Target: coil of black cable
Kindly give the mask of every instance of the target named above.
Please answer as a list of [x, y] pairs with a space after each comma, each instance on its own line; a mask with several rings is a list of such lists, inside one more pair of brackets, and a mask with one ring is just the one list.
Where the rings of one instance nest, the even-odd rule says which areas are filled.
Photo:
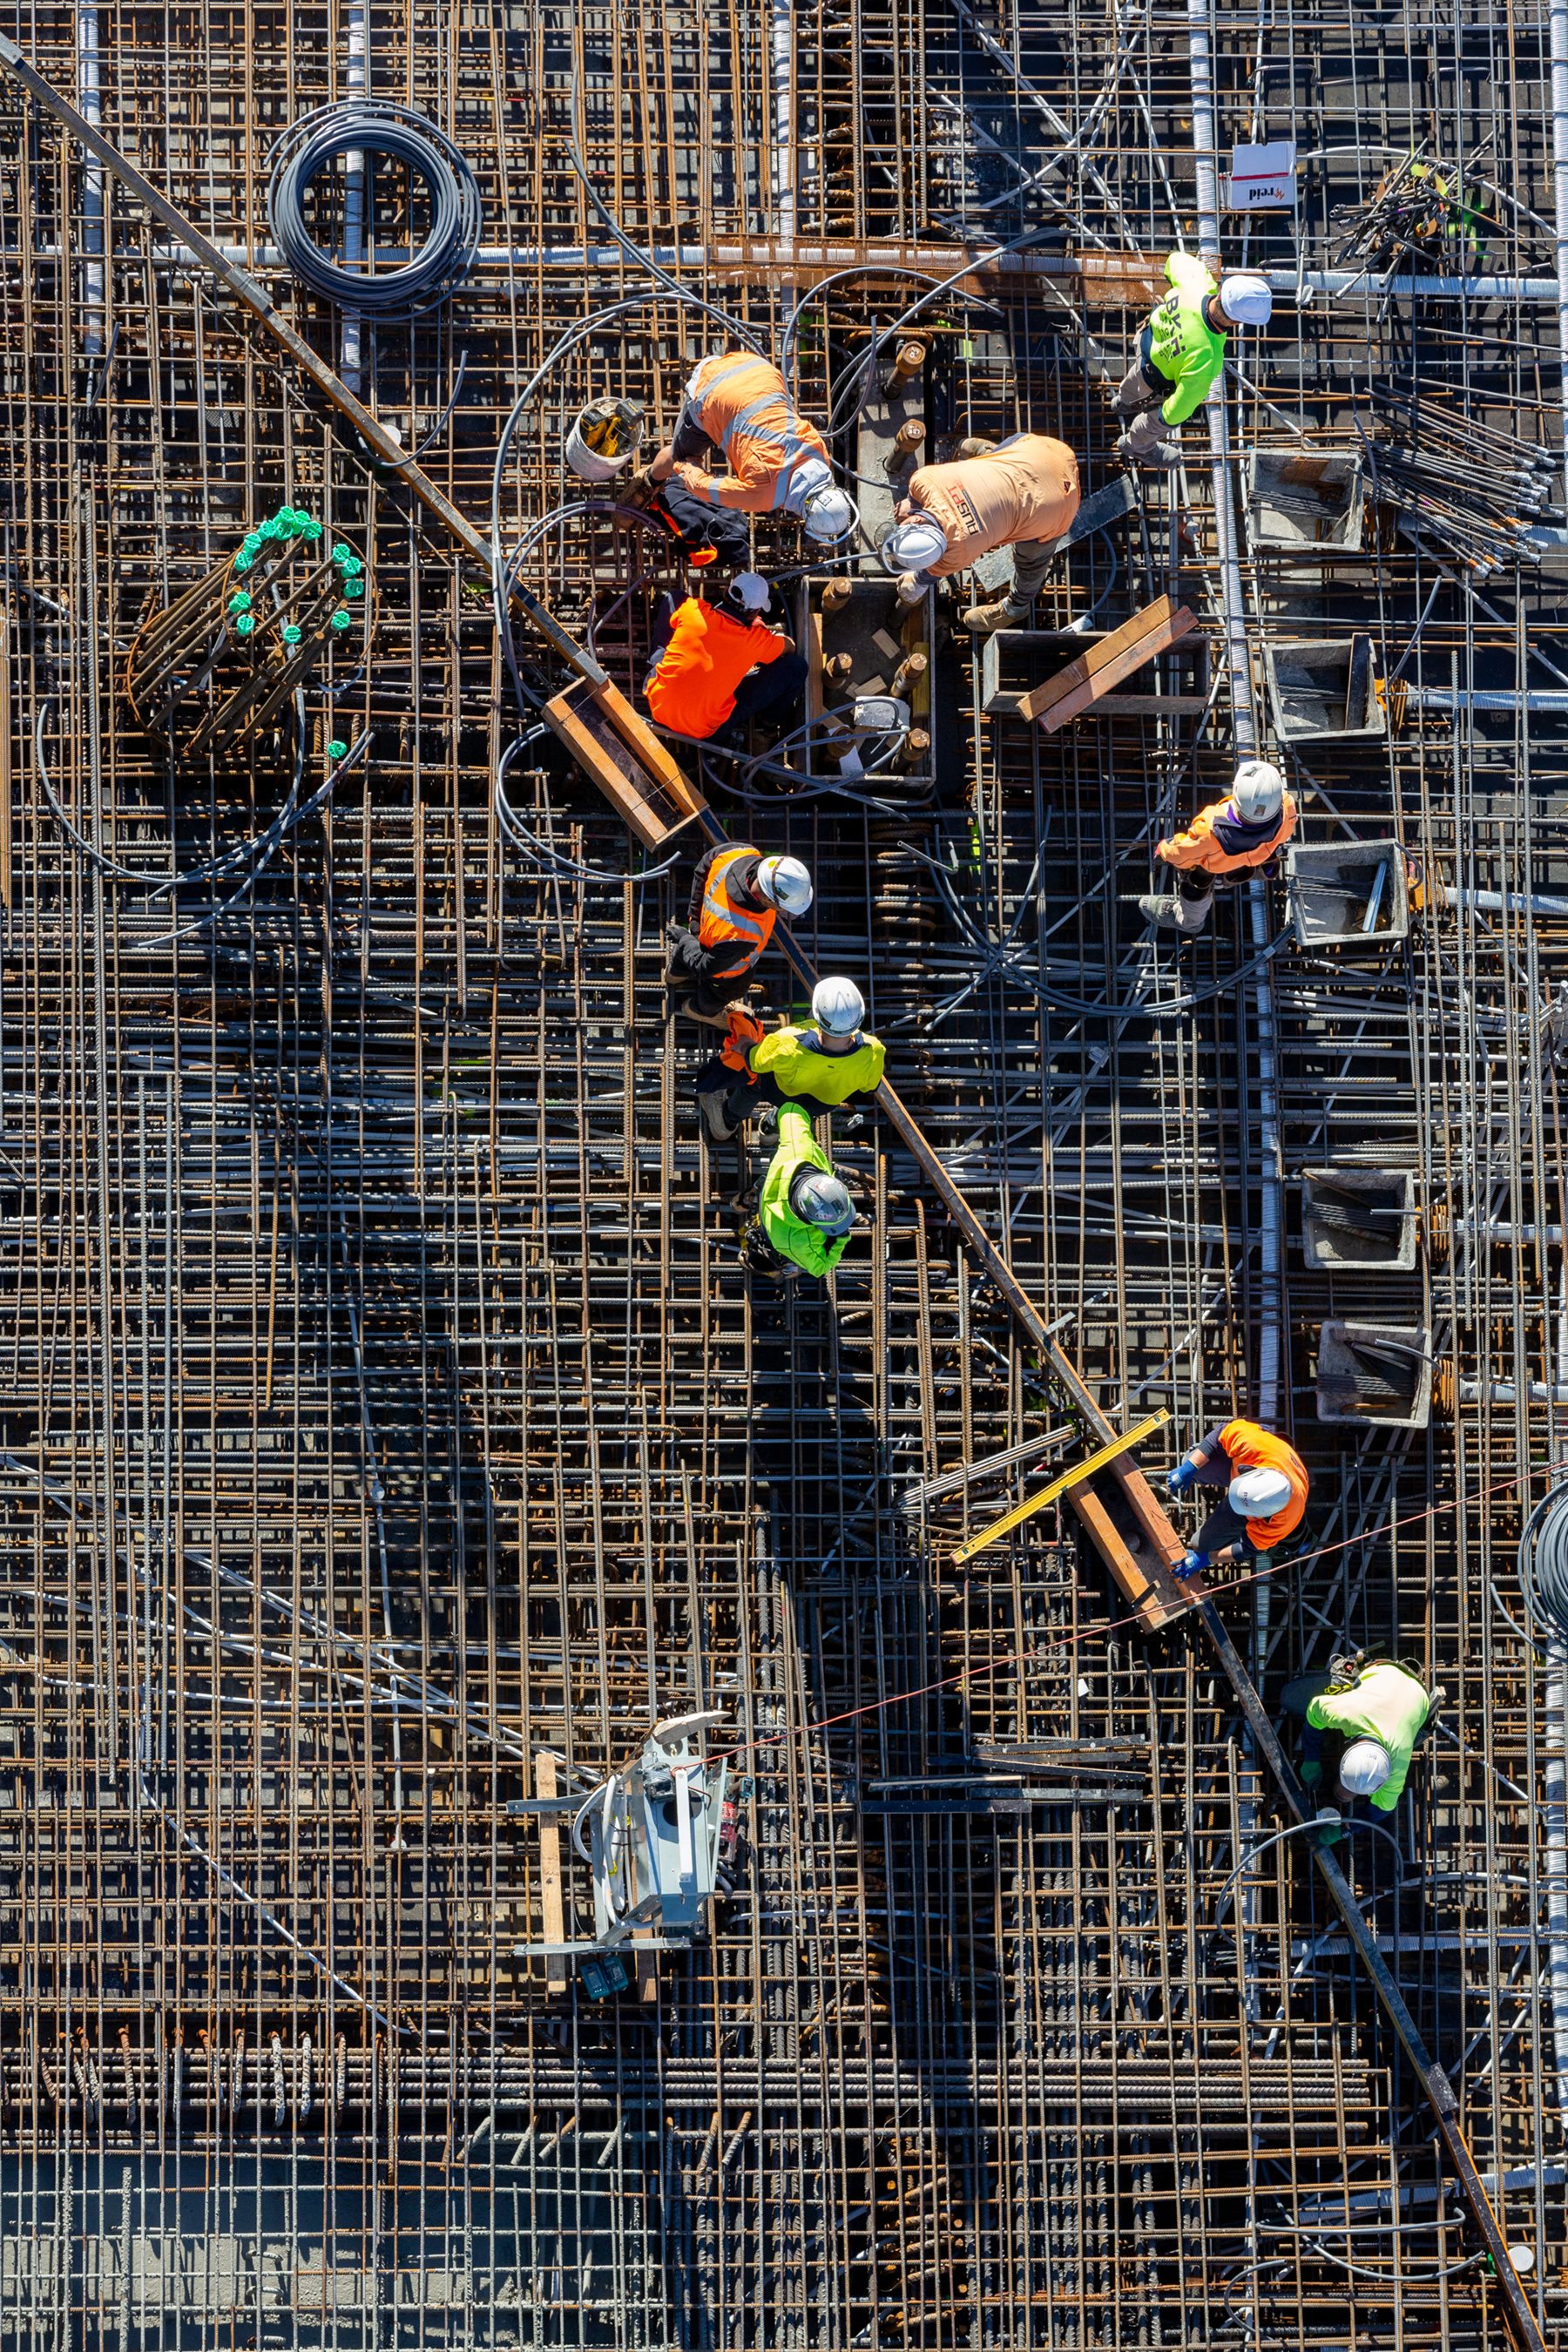
[[[477, 255], [483, 221], [479, 187], [468, 161], [437, 124], [409, 110], [376, 101], [347, 100], [303, 116], [287, 131], [272, 151], [267, 204], [272, 235], [294, 277], [345, 310], [380, 314], [410, 313], [426, 310], [447, 299], [468, 274]], [[428, 191], [431, 212], [429, 234], [403, 267], [383, 272], [343, 265], [315, 242], [305, 225], [304, 202], [310, 184], [328, 165], [353, 152], [399, 159]]]

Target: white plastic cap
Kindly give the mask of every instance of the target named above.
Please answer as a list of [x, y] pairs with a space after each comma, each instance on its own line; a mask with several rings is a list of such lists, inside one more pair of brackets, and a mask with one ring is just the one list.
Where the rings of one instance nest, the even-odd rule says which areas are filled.
[[767, 606], [770, 595], [769, 583], [760, 573], [751, 571], [743, 571], [733, 576], [725, 593], [745, 612], [760, 612]]
[[1247, 1517], [1267, 1518], [1282, 1509], [1289, 1500], [1292, 1490], [1289, 1479], [1282, 1470], [1265, 1466], [1245, 1470], [1231, 1480], [1227, 1491], [1227, 1499], [1235, 1511]]
[[1381, 1743], [1370, 1738], [1360, 1738], [1347, 1745], [1341, 1761], [1339, 1777], [1342, 1786], [1352, 1795], [1370, 1797], [1385, 1784], [1392, 1770], [1392, 1758]]
[[791, 1190], [792, 1204], [798, 1214], [819, 1230], [833, 1236], [847, 1233], [855, 1222], [855, 1211], [848, 1193], [841, 1180], [830, 1172], [811, 1169], [798, 1174]]
[[813, 900], [813, 884], [808, 871], [801, 861], [792, 856], [762, 858], [757, 874], [757, 887], [766, 899], [781, 912], [792, 917], [803, 914], [809, 909]]
[[829, 976], [819, 981], [813, 991], [811, 1004], [813, 1017], [826, 1035], [850, 1038], [858, 1029], [865, 1017], [866, 1006], [861, 992], [850, 979], [840, 976]]
[[1246, 824], [1260, 823], [1278, 814], [1282, 805], [1285, 787], [1283, 776], [1278, 767], [1268, 761], [1254, 760], [1242, 762], [1234, 773], [1231, 797], [1238, 817]]
[[808, 537], [818, 542], [832, 542], [844, 539], [854, 530], [858, 520], [858, 510], [848, 494], [829, 480], [823, 487], [807, 490], [801, 503], [800, 510], [803, 526]]
[[1261, 327], [1268, 322], [1272, 309], [1272, 294], [1266, 279], [1257, 273], [1242, 271], [1232, 273], [1224, 278], [1219, 289], [1220, 307], [1226, 317], [1236, 325]]
[[881, 560], [889, 573], [921, 572], [944, 558], [949, 546], [943, 527], [932, 517], [919, 513], [895, 528], [881, 545]]

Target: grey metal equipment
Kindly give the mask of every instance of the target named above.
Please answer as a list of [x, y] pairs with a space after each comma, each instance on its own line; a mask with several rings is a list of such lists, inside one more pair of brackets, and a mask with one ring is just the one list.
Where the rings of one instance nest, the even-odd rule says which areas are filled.
[[657, 1721], [634, 1763], [570, 1801], [573, 1847], [591, 1873], [595, 1926], [594, 1938], [518, 1948], [520, 1958], [589, 1957], [612, 1953], [635, 1938], [639, 1951], [689, 1948], [706, 1933], [708, 1906], [716, 1891], [729, 1764], [708, 1759], [705, 1734], [724, 1719], [718, 1712], [697, 1712]]

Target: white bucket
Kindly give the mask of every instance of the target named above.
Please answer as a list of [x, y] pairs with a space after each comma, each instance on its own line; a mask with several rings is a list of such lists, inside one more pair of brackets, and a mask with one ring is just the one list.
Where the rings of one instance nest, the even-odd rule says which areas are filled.
[[643, 436], [644, 421], [640, 411], [636, 414], [634, 436], [622, 454], [609, 457], [591, 446], [584, 430], [601, 429], [615, 420], [624, 431], [630, 422], [629, 404], [607, 400], [591, 403], [578, 415], [565, 443], [564, 457], [567, 467], [577, 478], [589, 482], [608, 482], [635, 461]]

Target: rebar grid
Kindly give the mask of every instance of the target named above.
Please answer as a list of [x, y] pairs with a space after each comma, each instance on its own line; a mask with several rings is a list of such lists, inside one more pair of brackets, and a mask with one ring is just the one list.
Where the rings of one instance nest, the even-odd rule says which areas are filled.
[[[1409, 2346], [1489, 2341], [1496, 2324], [1425, 2137], [1415, 2089], [1321, 1914], [1291, 1844], [1225, 1884], [1269, 1824], [1266, 1794], [1200, 1650], [1181, 1632], [1149, 1654], [1118, 1617], [1094, 1559], [1042, 1520], [965, 1575], [952, 1541], [1025, 1491], [1016, 1470], [900, 1514], [905, 1486], [1058, 1422], [997, 1306], [871, 1119], [833, 1121], [835, 1154], [873, 1213], [829, 1300], [759, 1311], [685, 1097], [696, 1056], [663, 1023], [661, 930], [680, 878], [632, 893], [531, 871], [502, 849], [489, 779], [516, 728], [486, 583], [411, 523], [394, 487], [367, 479], [255, 339], [106, 187], [109, 263], [95, 288], [88, 179], [47, 126], [5, 107], [0, 2326], [19, 2343]], [[1538, 1668], [1493, 1601], [1550, 1454], [1563, 1220], [1553, 1082], [1537, 1016], [1552, 981], [1552, 924], [1430, 905], [1414, 947], [1376, 958], [1281, 955], [1273, 968], [1286, 1175], [1339, 1159], [1417, 1169], [1432, 1223], [1422, 1273], [1403, 1286], [1288, 1273], [1293, 1428], [1314, 1470], [1316, 1542], [1343, 1547], [1226, 1606], [1281, 1677], [1345, 1636], [1394, 1640], [1447, 1685], [1438, 1741], [1396, 1820], [1405, 1863], [1349, 1843], [1398, 1971], [1464, 2099], [1513, 2235], [1539, 2248], [1543, 2316], [1562, 2322], [1560, 2147], [1541, 1854]], [[710, 322], [614, 250], [567, 152], [634, 237], [707, 255], [777, 233], [787, 188], [798, 240], [1044, 230], [1040, 254], [1158, 253], [1191, 231], [1182, 19], [833, 1], [795, 14], [787, 89], [764, 14], [373, 13], [372, 87], [432, 113], [479, 175], [486, 251], [450, 312], [410, 330], [365, 322], [374, 406], [482, 525], [500, 427], [516, 393], [577, 325], [601, 323], [551, 369], [502, 476], [508, 543], [562, 500], [563, 426], [590, 391], [645, 399], [665, 431]], [[1228, 774], [1223, 705], [1194, 744], [1190, 719], [1092, 721], [1058, 739], [984, 719], [965, 671], [937, 810], [892, 820], [831, 799], [805, 810], [717, 803], [813, 863], [809, 948], [865, 982], [899, 1082], [1101, 1393], [1186, 1437], [1247, 1404], [1259, 1318], [1258, 1066], [1245, 944], [1227, 914], [1193, 971], [1190, 1017], [1074, 1013], [1152, 984], [1139, 922], [1150, 840]], [[363, 545], [382, 613], [375, 657], [320, 731], [371, 729], [374, 752], [240, 908], [121, 894], [65, 845], [33, 781], [33, 731], [95, 848], [142, 864], [180, 819], [115, 694], [117, 667], [149, 592], [170, 603], [281, 498]], [[1342, 750], [1295, 775], [1306, 837], [1396, 828], [1436, 888], [1561, 888], [1555, 736], [1549, 715], [1433, 711], [1427, 690], [1528, 692], [1561, 633], [1548, 591], [1450, 582], [1398, 541], [1308, 581], [1250, 562], [1258, 636], [1370, 626], [1413, 692], [1386, 751]], [[1491, 136], [1499, 182], [1549, 217], [1540, 23], [1276, 6], [1212, 18], [1227, 136], [1293, 132], [1321, 155], [1295, 224], [1267, 216], [1232, 259], [1323, 266], [1332, 206], [1366, 193], [1414, 136], [1450, 163]], [[750, 1880], [650, 2000], [552, 2004], [514, 1948], [540, 1930], [533, 1751], [619, 1763], [656, 1710], [725, 1707], [749, 1795]], [[264, 236], [265, 152], [309, 108], [345, 94], [343, 24], [329, 11], [100, 8], [106, 125], [281, 297]], [[1244, 352], [1237, 446], [1342, 442], [1370, 368], [1441, 381], [1477, 419], [1548, 438], [1543, 311], [1371, 290], [1281, 314], [1264, 352]], [[933, 319], [932, 428], [1058, 430], [1107, 479], [1115, 362], [1141, 299], [1068, 274], [992, 279]], [[1310, 1402], [1315, 1327], [1327, 1314], [1428, 1321], [1454, 1370], [1452, 1420], [1342, 1445]], [[1214, 609], [1213, 522], [1197, 467], [1071, 568], [1048, 618], [1169, 589]], [[801, 393], [820, 414], [919, 287], [859, 277], [801, 322]], [[529, 577], [575, 625], [636, 559], [605, 531], [547, 535]], [[805, 275], [777, 255], [678, 266], [683, 280], [776, 338]], [[513, 793], [541, 837], [615, 866], [619, 835], [584, 788], [552, 770]], [[17, 37], [62, 89], [77, 88], [79, 19], [30, 10]], [[979, 969], [910, 845], [999, 943], [1025, 908], [1023, 957]], [[1528, 215], [1500, 203], [1487, 266], [1539, 276], [1551, 259]], [[1080, 1750], [1071, 1802], [994, 1759], [1047, 1738]], [[213, 844], [266, 820], [264, 776]], [[295, 314], [331, 351], [336, 327], [308, 301]]]

